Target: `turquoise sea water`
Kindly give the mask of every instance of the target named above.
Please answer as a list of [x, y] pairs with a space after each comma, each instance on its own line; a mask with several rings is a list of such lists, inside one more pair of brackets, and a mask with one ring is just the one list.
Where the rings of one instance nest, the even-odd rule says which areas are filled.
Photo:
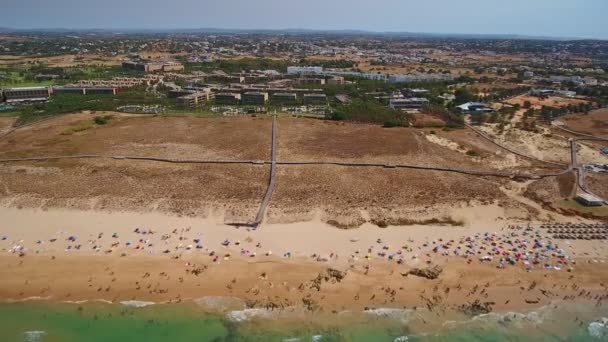
[[118, 304], [85, 303], [81, 304], [30, 301], [26, 302], [0, 304], [0, 341], [80, 342], [85, 341], [144, 341], [148, 342], [163, 341], [324, 341], [608, 341], [608, 324], [596, 323], [603, 317], [608, 316], [607, 310], [584, 304], [547, 308], [522, 314], [493, 314], [474, 317], [459, 317], [455, 321], [433, 313], [408, 313], [395, 311], [385, 315], [370, 314], [328, 315], [320, 319], [314, 317], [283, 320], [279, 316], [236, 322], [223, 314], [213, 314], [205, 313], [193, 304], [155, 305], [142, 308], [133, 308]]

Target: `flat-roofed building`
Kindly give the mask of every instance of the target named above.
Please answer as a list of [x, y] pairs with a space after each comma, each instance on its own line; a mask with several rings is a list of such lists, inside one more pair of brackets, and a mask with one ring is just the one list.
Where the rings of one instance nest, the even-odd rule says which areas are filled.
[[266, 92], [245, 92], [242, 96], [242, 103], [248, 105], [264, 105], [268, 100], [268, 93]]
[[271, 98], [274, 103], [281, 104], [295, 104], [297, 100], [297, 94], [295, 93], [274, 93]]
[[110, 87], [92, 87], [88, 88], [84, 88], [85, 95], [105, 94], [106, 95], [116, 95], [116, 88]]
[[84, 95], [84, 87], [53, 87], [52, 89], [52, 93], [53, 95], [72, 94]]
[[332, 76], [327, 79], [326, 83], [332, 85], [341, 85], [345, 84], [345, 78], [341, 76]]
[[289, 75], [306, 74], [319, 74], [323, 73], [323, 67], [317, 66], [302, 66], [304, 67], [296, 66], [290, 66], [287, 68], [287, 72]]
[[309, 94], [323, 94], [323, 89], [302, 89], [294, 88], [296, 89], [282, 90], [296, 93], [298, 97], [303, 98], [304, 95]]
[[293, 81], [297, 84], [304, 85], [314, 84], [315, 85], [325, 85], [326, 82], [324, 78], [298, 78]]
[[110, 95], [116, 95], [117, 89], [113, 87], [52, 87], [52, 94], [69, 94], [92, 95], [103, 94]]
[[7, 103], [23, 102], [34, 101], [45, 101], [49, 99], [51, 93], [50, 88], [44, 87], [21, 87], [19, 88], [5, 88], [2, 93], [3, 93], [3, 97]]
[[576, 96], [576, 92], [575, 91], [561, 90], [556, 90], [555, 93], [556, 96], [566, 97], [571, 98]]
[[226, 77], [216, 76], [223, 79], [231, 83], [244, 83], [245, 81], [245, 76], [237, 75], [233, 75], [229, 76], [224, 76]]
[[241, 94], [237, 93], [230, 93], [222, 92], [224, 93], [219, 93], [215, 94], [215, 103], [217, 104], [230, 105], [234, 105], [238, 104], [241, 99]]
[[305, 105], [317, 105], [326, 104], [327, 102], [327, 96], [324, 94], [314, 94], [310, 93], [308, 94], [304, 94], [303, 96], [303, 100]]
[[271, 88], [284, 88], [290, 86], [293, 82], [293, 80], [289, 79], [278, 79], [280, 80], [275, 80], [267, 82], [267, 85]]
[[77, 83], [71, 86], [80, 87], [111, 87], [119, 89], [132, 87], [146, 83], [153, 79], [147, 77], [143, 78], [135, 78], [117, 77], [110, 80], [81, 80]]
[[470, 102], [463, 104], [455, 107], [458, 108], [464, 112], [475, 113], [488, 112], [492, 112], [495, 110], [491, 107], [490, 107], [486, 104], [478, 102]]
[[125, 69], [140, 71], [145, 72], [151, 72], [162, 71], [166, 72], [183, 71], [184, 67], [181, 63], [173, 62], [156, 62], [158, 61], [150, 62], [144, 62], [126, 61], [122, 63], [122, 68]]
[[246, 74], [244, 75], [243, 75], [245, 84], [246, 83], [251, 83], [264, 82], [268, 80], [268, 76], [263, 74]]
[[184, 107], [189, 107], [191, 108], [203, 105], [210, 99], [210, 93], [206, 92], [195, 92], [190, 94], [184, 95], [176, 99], [178, 105]]
[[445, 101], [452, 101], [456, 99], [456, 96], [453, 94], [447, 93], [445, 93], [437, 97]]
[[170, 98], [177, 98], [191, 94], [195, 93], [196, 91], [197, 90], [184, 89], [181, 89], [177, 90], [170, 90], [167, 95]]
[[167, 72], [183, 71], [184, 70], [184, 66], [180, 63], [174, 62], [164, 62], [162, 66], [162, 71]]
[[401, 92], [405, 97], [410, 97], [414, 98], [417, 97], [421, 97], [428, 94], [429, 92], [429, 90], [423, 89], [416, 89], [404, 88], [406, 89], [402, 89]]
[[576, 201], [585, 206], [602, 206], [604, 202], [603, 201], [603, 200], [593, 195], [585, 193], [577, 195], [576, 200]]
[[398, 98], [394, 99], [389, 99], [389, 107], [396, 110], [419, 110], [424, 107], [429, 105], [429, 100], [425, 98]]

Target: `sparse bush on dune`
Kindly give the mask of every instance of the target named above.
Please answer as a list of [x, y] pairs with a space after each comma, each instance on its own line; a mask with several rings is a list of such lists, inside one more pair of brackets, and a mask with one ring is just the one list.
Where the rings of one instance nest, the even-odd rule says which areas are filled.
[[112, 115], [105, 115], [103, 116], [96, 116], [93, 120], [95, 124], [99, 125], [103, 125], [108, 123], [113, 117]]
[[457, 220], [450, 217], [444, 217], [440, 218], [433, 218], [421, 220], [410, 219], [406, 218], [376, 218], [371, 220], [371, 223], [381, 228], [385, 228], [389, 226], [400, 226], [423, 225], [442, 225], [459, 226], [463, 226], [464, 222], [461, 220]]

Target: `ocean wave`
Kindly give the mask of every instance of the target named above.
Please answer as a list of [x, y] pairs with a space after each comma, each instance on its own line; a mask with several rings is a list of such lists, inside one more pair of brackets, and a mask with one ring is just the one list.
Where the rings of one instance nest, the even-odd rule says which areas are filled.
[[602, 338], [608, 337], [608, 318], [603, 317], [598, 321], [590, 323], [587, 328], [587, 331], [590, 336], [594, 338]]
[[412, 315], [417, 313], [412, 309], [387, 308], [376, 308], [374, 309], [370, 309], [363, 311], [366, 314], [374, 315], [380, 317], [395, 319], [399, 319], [402, 323], [408, 323]]
[[34, 330], [32, 331], [25, 331], [23, 334], [25, 338], [25, 341], [30, 342], [35, 342], [40, 341], [43, 336], [47, 334], [46, 333], [45, 331], [38, 330]]
[[[314, 335], [310, 337], [310, 342], [318, 342], [322, 341], [323, 337], [322, 335]], [[287, 338], [282, 340], [281, 342], [299, 342], [303, 339], [295, 337], [297, 338]]]
[[156, 304], [155, 302], [140, 301], [134, 300], [129, 300], [127, 301], [121, 301], [120, 304], [130, 307], [138, 308], [142, 308], [148, 306]]
[[503, 325], [518, 325], [522, 323], [527, 323], [537, 325], [542, 324], [543, 322], [542, 314], [536, 311], [530, 311], [532, 312], [524, 313], [517, 312], [497, 313], [494, 312], [485, 314], [481, 314], [472, 318], [472, 321], [477, 321], [490, 322], [497, 323]]
[[207, 296], [192, 300], [196, 303], [196, 304], [208, 310], [221, 312], [229, 310], [241, 310], [245, 309], [245, 305], [244, 301], [240, 299], [235, 297], [221, 296]]
[[228, 319], [234, 322], [241, 322], [249, 320], [255, 318], [271, 318], [274, 313], [270, 310], [259, 308], [251, 308], [249, 309], [230, 311], [226, 316]]
[[39, 300], [47, 300], [51, 299], [51, 296], [47, 296], [43, 297], [39, 296], [30, 296], [32, 297], [28, 297], [20, 299], [7, 299], [2, 302], [10, 303], [14, 303], [30, 301]]
[[90, 300], [85, 300], [71, 301], [67, 300], [62, 302], [65, 303], [72, 304], [76, 304], [95, 303], [95, 302], [109, 304], [114, 304], [112, 301], [104, 299], [92, 299]]

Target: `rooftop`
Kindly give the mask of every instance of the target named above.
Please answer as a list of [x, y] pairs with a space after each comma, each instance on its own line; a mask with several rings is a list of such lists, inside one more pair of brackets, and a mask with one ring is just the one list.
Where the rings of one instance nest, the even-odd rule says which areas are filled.
[[4, 88], [4, 90], [17, 90], [15, 91], [24, 90], [46, 90], [49, 88], [45, 87], [37, 86], [34, 86], [30, 87], [22, 87], [8, 88]]

